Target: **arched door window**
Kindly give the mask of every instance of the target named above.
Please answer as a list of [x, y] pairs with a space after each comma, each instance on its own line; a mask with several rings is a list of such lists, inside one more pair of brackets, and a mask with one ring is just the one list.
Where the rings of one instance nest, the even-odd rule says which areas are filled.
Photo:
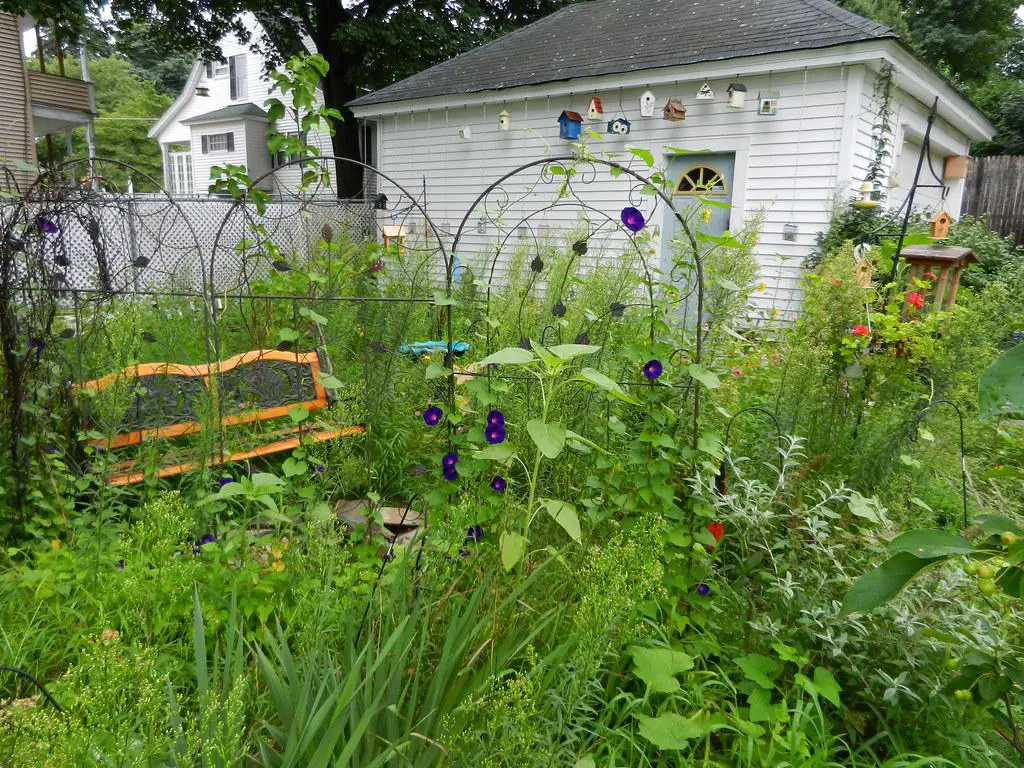
[[723, 175], [713, 167], [701, 165], [692, 167], [684, 172], [680, 177], [673, 192], [674, 195], [691, 195], [704, 196], [723, 195], [727, 194], [726, 181]]

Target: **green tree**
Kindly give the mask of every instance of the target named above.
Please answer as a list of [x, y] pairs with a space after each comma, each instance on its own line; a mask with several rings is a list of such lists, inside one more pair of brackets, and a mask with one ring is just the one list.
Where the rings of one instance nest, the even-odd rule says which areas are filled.
[[[93, 58], [89, 60], [90, 78], [94, 85], [97, 115], [94, 125], [97, 157], [119, 161], [136, 168], [159, 182], [162, 178], [161, 152], [158, 144], [147, 136], [148, 130], [170, 104], [172, 98], [157, 92], [154, 83], [144, 80], [132, 72], [130, 65], [123, 59], [109, 56]], [[85, 129], [76, 129], [73, 133], [74, 158], [84, 158], [86, 154]], [[108, 165], [102, 172], [121, 187], [127, 183], [128, 172]], [[80, 73], [78, 60], [67, 59], [65, 63], [66, 74], [76, 78]], [[154, 185], [136, 173], [135, 188], [141, 191], [152, 191]], [[66, 160], [63, 142], [54, 141], [54, 161]], [[45, 141], [40, 141], [39, 157], [45, 161], [48, 151]]]
[[174, 98], [182, 91], [196, 56], [195, 48], [186, 44], [181, 48], [172, 47], [153, 33], [149, 24], [141, 22], [119, 32], [114, 39], [114, 49], [127, 59], [133, 72], [144, 81], [152, 81], [157, 92]]

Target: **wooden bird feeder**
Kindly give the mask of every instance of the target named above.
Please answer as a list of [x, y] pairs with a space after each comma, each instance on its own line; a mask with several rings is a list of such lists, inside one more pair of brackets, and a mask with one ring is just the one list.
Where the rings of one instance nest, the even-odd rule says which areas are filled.
[[930, 220], [930, 238], [937, 240], [943, 240], [948, 237], [949, 229], [954, 220], [946, 211], [941, 211]]
[[686, 114], [686, 108], [678, 98], [670, 98], [663, 109], [663, 119], [667, 121], [676, 122], [685, 120]]
[[979, 262], [973, 250], [964, 247], [929, 245], [916, 245], [904, 248], [899, 255], [911, 265], [910, 276], [911, 284], [917, 279], [931, 284], [933, 309], [948, 310], [954, 306], [962, 270], [966, 265]]

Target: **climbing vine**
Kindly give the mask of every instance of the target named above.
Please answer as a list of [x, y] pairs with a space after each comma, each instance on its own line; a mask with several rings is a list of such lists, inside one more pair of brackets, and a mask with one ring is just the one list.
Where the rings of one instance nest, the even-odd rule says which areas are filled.
[[[872, 97], [877, 109], [872, 127], [872, 142], [873, 156], [865, 179], [873, 183], [880, 182], [885, 174], [884, 169], [891, 155], [890, 144], [890, 137], [892, 129], [892, 89], [894, 69], [889, 62], [884, 61], [874, 81]], [[879, 199], [883, 195], [879, 191]]]

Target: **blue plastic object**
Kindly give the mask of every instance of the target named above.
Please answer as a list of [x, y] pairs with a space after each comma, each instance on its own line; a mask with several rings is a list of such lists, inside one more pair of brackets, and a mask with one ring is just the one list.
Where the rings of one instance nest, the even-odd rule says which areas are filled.
[[[443, 341], [428, 341], [424, 342], [415, 342], [411, 344], [402, 344], [399, 349], [402, 354], [418, 357], [438, 353], [446, 353], [448, 348], [447, 342]], [[471, 349], [468, 343], [460, 341], [453, 341], [452, 346], [452, 350], [455, 356], [461, 356]]]

